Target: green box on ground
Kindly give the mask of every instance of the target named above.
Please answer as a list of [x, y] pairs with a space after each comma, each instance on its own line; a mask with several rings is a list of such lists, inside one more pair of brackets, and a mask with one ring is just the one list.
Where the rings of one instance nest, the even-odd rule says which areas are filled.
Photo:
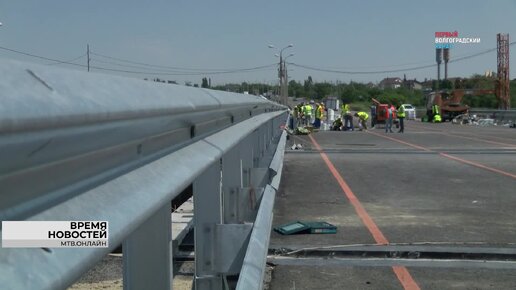
[[337, 230], [336, 226], [333, 225], [326, 222], [301, 222], [304, 224], [309, 227], [310, 227], [310, 233], [313, 234], [334, 234], [338, 231]]
[[308, 221], [297, 221], [290, 223], [284, 224], [274, 228], [275, 231], [279, 233], [284, 235], [301, 234], [333, 234], [337, 232], [337, 228], [333, 225], [326, 222]]

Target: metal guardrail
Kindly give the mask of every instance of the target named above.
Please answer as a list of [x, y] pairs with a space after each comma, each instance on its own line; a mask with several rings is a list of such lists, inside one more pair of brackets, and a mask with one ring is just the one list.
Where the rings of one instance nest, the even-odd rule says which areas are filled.
[[269, 185], [265, 189], [260, 208], [259, 209], [250, 239], [250, 242], [246, 252], [236, 290], [256, 290], [263, 289], [263, 281], [271, 229], [273, 217], [271, 213], [273, 209], [276, 191], [278, 190], [283, 164], [283, 158], [286, 141], [286, 132], [283, 132], [273, 159], [271, 163], [271, 168], [276, 174]]
[[[516, 123], [516, 110], [507, 110], [487, 109], [470, 109], [469, 112], [470, 115], [474, 115], [483, 116], [483, 117], [493, 119], [500, 122], [512, 123]], [[416, 109], [416, 118], [420, 118], [426, 115], [426, 109]]]
[[499, 122], [516, 123], [516, 110], [503, 110], [483, 109], [470, 109], [470, 115], [474, 114], [499, 121]]
[[[271, 191], [278, 186], [282, 152], [281, 126], [287, 119], [284, 107], [254, 96], [163, 84], [98, 74], [91, 74], [11, 61], [0, 61], [0, 102], [0, 220], [105, 220], [109, 222], [109, 248], [56, 248], [52, 249], [30, 248], [20, 249], [0, 248], [0, 284], [7, 289], [65, 289], [122, 242], [124, 251], [124, 289], [146, 289], [153, 280], [153, 289], [171, 289], [170, 201], [193, 181], [194, 187], [196, 240], [196, 289], [221, 289], [226, 276], [240, 272], [247, 243], [260, 225], [263, 216], [271, 216]], [[259, 238], [268, 244], [268, 236]], [[228, 248], [227, 243], [241, 246]], [[256, 213], [261, 218], [254, 224]]]

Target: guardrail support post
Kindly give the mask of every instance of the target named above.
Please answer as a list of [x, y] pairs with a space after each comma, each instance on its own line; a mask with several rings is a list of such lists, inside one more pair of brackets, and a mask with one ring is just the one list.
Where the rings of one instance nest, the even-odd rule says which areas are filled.
[[172, 265], [171, 234], [171, 212], [170, 203], [167, 203], [130, 235], [123, 243], [123, 283], [124, 289], [148, 289], [149, 285], [152, 285], [152, 289], [172, 289]]
[[219, 160], [210, 165], [203, 174], [194, 181], [193, 186], [194, 208], [194, 218], [195, 226], [194, 230], [195, 248], [195, 289], [200, 290], [211, 289], [218, 290], [223, 289], [223, 276], [215, 271], [215, 254], [213, 250], [216, 246], [215, 225], [222, 222], [221, 178], [221, 166]]
[[242, 162], [240, 158], [240, 152], [241, 144], [236, 145], [236, 146], [223, 156], [222, 161], [222, 190], [224, 207], [223, 222], [224, 224], [233, 223], [239, 223], [238, 216], [239, 209], [238, 208], [238, 194], [243, 185], [242, 184], [243, 173], [242, 168]]
[[252, 157], [253, 155], [253, 166], [251, 167], [258, 167], [260, 156], [261, 158], [261, 154], [262, 148], [261, 143], [260, 128], [257, 128], [251, 135], [253, 152]]
[[241, 143], [241, 149], [240, 153], [242, 168], [242, 186], [245, 187], [249, 186], [250, 180], [250, 169], [254, 167], [254, 142], [255, 140], [253, 134], [251, 134]]

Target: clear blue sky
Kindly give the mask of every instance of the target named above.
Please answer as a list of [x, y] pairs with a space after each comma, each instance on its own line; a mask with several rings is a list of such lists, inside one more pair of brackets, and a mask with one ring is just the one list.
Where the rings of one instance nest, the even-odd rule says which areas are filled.
[[[457, 44], [451, 51], [452, 57], [471, 54], [496, 47], [496, 33], [509, 33], [512, 41], [516, 40], [516, 0], [485, 1], [384, 1], [342, 0], [322, 1], [305, 0], [271, 1], [222, 0], [218, 1], [164, 0], [143, 1], [123, 0], [95, 0], [81, 1], [59, 0], [5, 0], [0, 2], [0, 46], [60, 60], [70, 60], [85, 53], [87, 42], [95, 53], [145, 63], [204, 70], [249, 68], [273, 64], [279, 60], [273, 55], [278, 51], [267, 48], [268, 43], [281, 48], [291, 43], [295, 45], [283, 54], [295, 53], [288, 62], [321, 68], [351, 71], [374, 71], [396, 69], [435, 63], [434, 31], [458, 31], [460, 36], [481, 38], [481, 44]], [[183, 83], [187, 81], [199, 84], [203, 76], [210, 77], [214, 84], [233, 82], [277, 82], [277, 68], [271, 67], [259, 71], [211, 75], [127, 75], [133, 77], [158, 77]], [[349, 81], [376, 82], [385, 77], [403, 76], [404, 72], [357, 75], [326, 73], [289, 66], [289, 77], [301, 81], [309, 75], [316, 81]], [[490, 69], [496, 72], [496, 51], [469, 60], [450, 64], [450, 76], [467, 76]], [[114, 61], [93, 55], [91, 65], [126, 70], [155, 71], [155, 68], [136, 68], [116, 66], [98, 61]], [[408, 78], [436, 78], [436, 68], [405, 72]], [[28, 60], [47, 64], [52, 62], [26, 58], [0, 49], [0, 57]], [[516, 44], [511, 55], [511, 78], [515, 77]], [[84, 56], [76, 62], [86, 64]], [[417, 63], [409, 66], [396, 66], [407, 63]]]

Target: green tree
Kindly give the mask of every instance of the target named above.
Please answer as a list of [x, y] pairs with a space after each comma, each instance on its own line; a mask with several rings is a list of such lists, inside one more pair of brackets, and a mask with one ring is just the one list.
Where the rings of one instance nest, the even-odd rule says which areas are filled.
[[311, 76], [307, 76], [309, 77], [304, 81], [304, 88], [305, 94], [307, 98], [312, 98], [314, 95], [313, 81]]
[[332, 85], [332, 84], [324, 82], [322, 83], [318, 83], [314, 84], [313, 89], [314, 87], [315, 98], [320, 100], [321, 99], [331, 94], [332, 90], [333, 90]]
[[202, 77], [202, 82], [201, 87], [204, 88], [209, 88], [209, 83], [207, 78], [205, 76], [203, 79]]
[[354, 102], [356, 99], [357, 93], [352, 85], [350, 84], [351, 85], [347, 85], [342, 88], [341, 98], [342, 102], [348, 104]]
[[289, 96], [293, 96], [296, 98], [307, 98], [307, 94], [305, 94], [304, 86], [294, 80], [290, 80], [289, 83], [288, 89], [289, 91]]
[[440, 85], [440, 89], [445, 89], [443, 90], [449, 89], [453, 89], [453, 85], [451, 81], [449, 80], [441, 80]]

